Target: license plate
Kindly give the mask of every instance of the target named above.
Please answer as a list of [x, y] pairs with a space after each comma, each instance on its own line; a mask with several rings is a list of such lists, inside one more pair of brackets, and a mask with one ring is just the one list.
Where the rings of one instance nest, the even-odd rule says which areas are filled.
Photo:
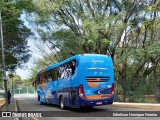
[[101, 102], [96, 102], [96, 105], [101, 105], [103, 103]]
[[101, 95], [101, 97], [109, 97], [109, 94], [104, 94], [106, 95]]

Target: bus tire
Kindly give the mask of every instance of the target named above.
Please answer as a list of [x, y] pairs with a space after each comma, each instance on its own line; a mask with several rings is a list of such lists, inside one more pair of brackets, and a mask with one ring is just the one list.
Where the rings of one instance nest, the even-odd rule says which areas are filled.
[[64, 98], [62, 97], [60, 97], [60, 107], [63, 111], [65, 109], [65, 105]]
[[45, 105], [46, 103], [45, 102], [41, 102], [41, 100], [39, 100], [41, 105]]
[[36, 100], [40, 101], [40, 96], [38, 94], [38, 99]]
[[44, 102], [40, 102], [41, 105], [45, 105], [45, 103]]
[[86, 106], [86, 108], [91, 109], [95, 106]]

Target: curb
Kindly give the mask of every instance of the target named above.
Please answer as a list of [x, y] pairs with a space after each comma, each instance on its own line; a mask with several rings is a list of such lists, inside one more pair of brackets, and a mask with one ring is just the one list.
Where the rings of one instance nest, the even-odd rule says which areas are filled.
[[[20, 109], [19, 104], [17, 98], [15, 102], [16, 107], [16, 111], [20, 111]], [[22, 120], [22, 117], [17, 117], [17, 120]]]
[[[17, 113], [18, 109], [17, 100], [15, 98], [15, 110]], [[14, 120], [19, 120], [19, 117], [15, 117]]]
[[19, 104], [17, 100], [15, 100], [16, 105], [17, 109], [16, 107], [17, 111], [20, 111], [19, 106]]
[[153, 110], [160, 111], [160, 104], [156, 104], [142, 103], [121, 103], [115, 102], [109, 107], [117, 107], [130, 108], [134, 108], [144, 110]]
[[160, 106], [160, 103], [155, 104], [157, 103], [133, 103], [129, 102], [131, 103], [119, 102], [113, 102], [113, 104], [125, 104], [132, 105], [130, 104], [134, 105], [132, 104], [137, 105], [145, 105], [156, 106]]

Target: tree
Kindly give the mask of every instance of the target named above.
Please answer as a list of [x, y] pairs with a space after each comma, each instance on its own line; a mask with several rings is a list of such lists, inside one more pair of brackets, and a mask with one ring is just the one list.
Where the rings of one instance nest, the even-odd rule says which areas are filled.
[[[3, 0], [5, 1], [0, 1], [0, 5], [2, 13], [2, 19], [4, 42], [4, 49], [5, 55], [6, 69], [9, 70], [15, 70], [17, 66], [18, 67], [22, 66], [22, 64], [27, 62], [30, 56], [29, 50], [29, 46], [27, 44], [27, 38], [32, 35], [31, 30], [27, 28], [24, 24], [24, 22], [20, 19], [21, 15], [23, 12], [24, 8], [21, 7], [20, 4], [22, 1], [21, 2], [18, 0], [19, 1], [9, 0], [11, 1]], [[2, 61], [1, 58], [3, 57], [0, 57], [0, 62], [1, 61]], [[0, 63], [1, 64], [2, 64], [1, 62]]]
[[30, 82], [32, 82], [35, 78], [39, 70], [43, 69], [44, 68], [53, 64], [57, 63], [57, 61], [54, 54], [50, 54], [49, 56], [42, 56], [44, 57], [35, 62], [35, 66], [31, 69], [32, 73], [32, 74], [30, 78]]
[[42, 28], [37, 30], [37, 31], [41, 37], [44, 42], [48, 42], [52, 44], [52, 48], [59, 48], [60, 50], [59, 54], [64, 58], [71, 56], [78, 53], [95, 53], [108, 55], [112, 57], [115, 67], [115, 77], [117, 81], [121, 86], [123, 91], [123, 99], [125, 102], [125, 97], [127, 90], [126, 85], [136, 84], [142, 82], [138, 78], [139, 76], [144, 77], [157, 73], [160, 60], [159, 56], [159, 28], [160, 24], [159, 13], [159, 0], [148, 0], [144, 1], [136, 0], [135, 1], [131, 0], [101, 0], [97, 1], [91, 0], [77, 0], [73, 1], [63, 0], [64, 1], [47, 0], [44, 2], [41, 0], [37, 0], [34, 5], [35, 10], [34, 15], [36, 15], [35, 20], [36, 24]]

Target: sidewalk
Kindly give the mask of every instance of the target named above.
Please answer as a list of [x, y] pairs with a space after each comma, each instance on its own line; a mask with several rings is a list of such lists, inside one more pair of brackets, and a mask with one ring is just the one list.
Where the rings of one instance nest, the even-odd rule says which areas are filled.
[[2, 108], [5, 104], [5, 98], [0, 98], [0, 108]]
[[[14, 100], [11, 102], [12, 103], [8, 105], [9, 110], [8, 111], [15, 111], [16, 107], [15, 109], [16, 103], [15, 105], [16, 100]], [[3, 112], [5, 112], [6, 111], [5, 100], [2, 105], [2, 101], [0, 104], [1, 105], [0, 108], [0, 113]], [[13, 117], [0, 117], [0, 120], [19, 120]]]
[[140, 109], [144, 110], [148, 110], [155, 111], [153, 110], [160, 111], [160, 104], [156, 104], [144, 103], [125, 103], [119, 102], [115, 102], [110, 106], [113, 107], [117, 107], [130, 108]]
[[[16, 100], [13, 100], [8, 106], [9, 110], [7, 111], [15, 111], [15, 107], [16, 103], [15, 105]], [[6, 108], [5, 103], [4, 101], [3, 105], [0, 106], [0, 111], [6, 111]]]

